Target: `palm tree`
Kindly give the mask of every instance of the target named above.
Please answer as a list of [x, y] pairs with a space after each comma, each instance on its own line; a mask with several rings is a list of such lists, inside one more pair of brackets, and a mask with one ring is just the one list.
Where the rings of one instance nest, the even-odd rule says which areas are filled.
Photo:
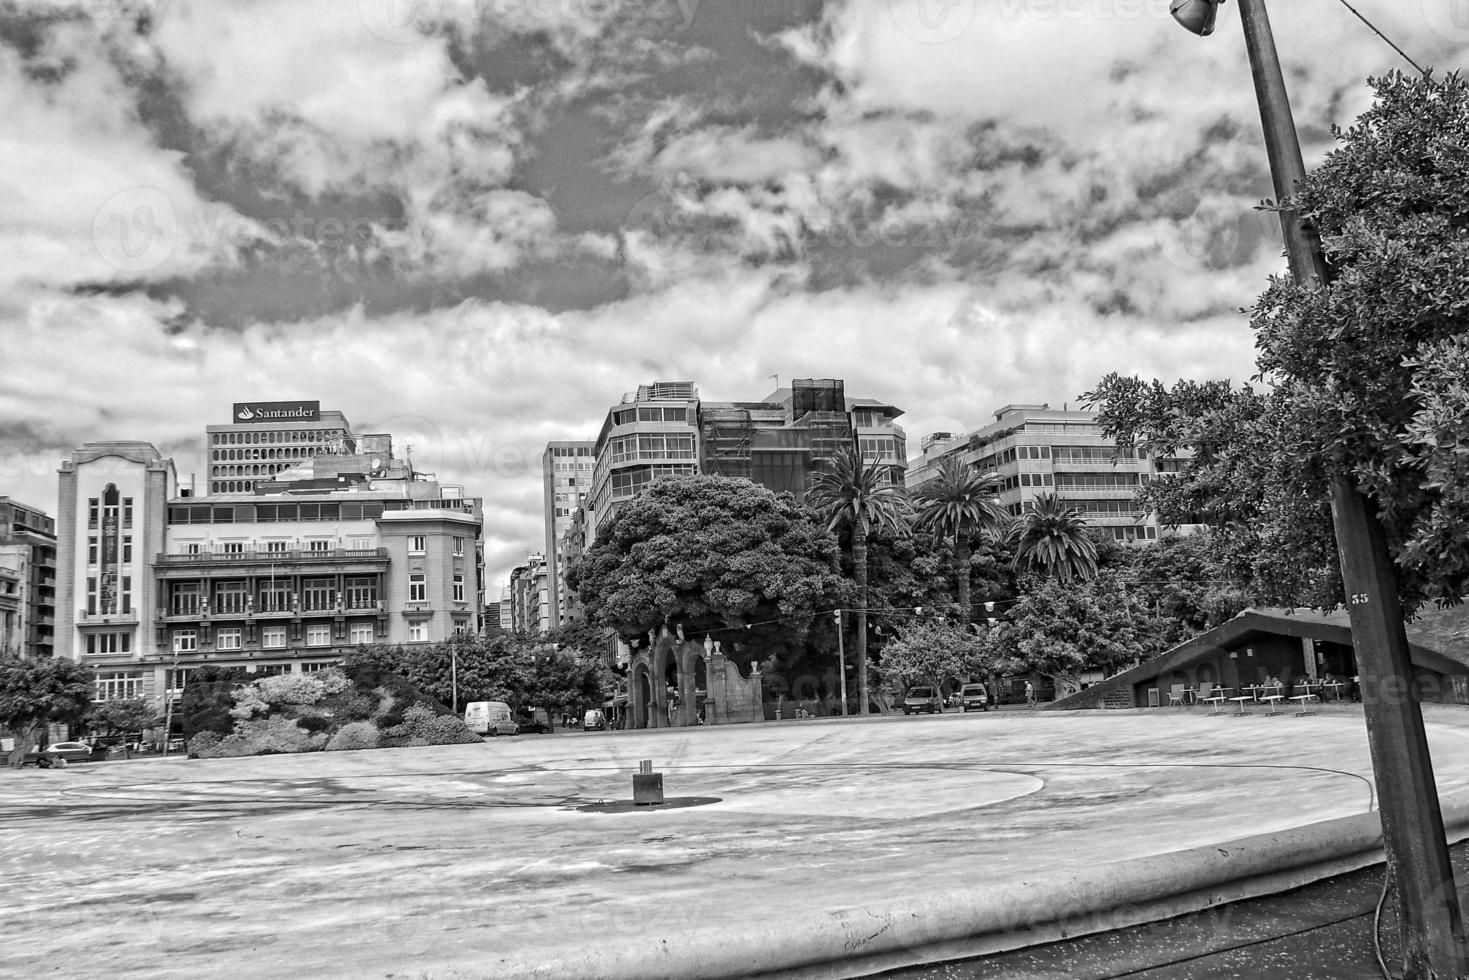
[[965, 623], [972, 617], [969, 566], [971, 539], [982, 530], [998, 531], [1007, 521], [994, 498], [998, 490], [998, 479], [993, 474], [985, 475], [952, 457], [942, 463], [937, 476], [919, 485], [913, 493], [918, 511], [916, 526], [952, 540], [957, 584], [957, 598]]
[[1088, 533], [1088, 523], [1080, 508], [1071, 507], [1052, 493], [1042, 493], [1029, 502], [1025, 511], [1012, 527], [1011, 532], [1016, 548], [1014, 567], [1032, 570], [1064, 582], [1090, 579], [1097, 574], [1097, 547]]
[[847, 446], [831, 458], [827, 467], [812, 476], [806, 502], [826, 519], [832, 531], [848, 525], [851, 530], [851, 550], [857, 589], [856, 631], [859, 680], [860, 714], [867, 714], [868, 690], [866, 611], [868, 600], [867, 541], [870, 529], [883, 527], [899, 530], [906, 526], [907, 502], [903, 488], [890, 482], [888, 465], [875, 460], [864, 463], [855, 446]]

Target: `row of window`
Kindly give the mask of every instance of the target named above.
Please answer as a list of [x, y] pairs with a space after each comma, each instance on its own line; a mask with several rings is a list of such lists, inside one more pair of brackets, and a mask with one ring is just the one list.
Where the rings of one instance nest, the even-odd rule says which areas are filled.
[[86, 611], [88, 615], [131, 614], [132, 578], [126, 575], [116, 579], [106, 575], [100, 577], [91, 575], [87, 579], [87, 590]]
[[303, 455], [303, 447], [273, 447], [271, 448], [222, 449], [211, 450], [211, 462], [238, 462], [268, 460], [300, 460]]
[[304, 521], [374, 520], [382, 517], [386, 505], [384, 501], [354, 502], [306, 502], [235, 504], [213, 504], [173, 505], [168, 508], [168, 521], [170, 525], [195, 524], [265, 523]]
[[211, 433], [211, 445], [308, 444], [320, 444], [324, 442], [343, 441], [351, 449], [350, 434], [344, 429], [319, 430], [296, 430], [290, 431], [262, 429], [247, 429], [239, 431]]
[[552, 453], [553, 457], [568, 457], [572, 456], [583, 457], [588, 457], [592, 455], [592, 447], [580, 446], [578, 447], [552, 447]]
[[859, 448], [864, 460], [900, 461], [899, 447], [898, 440], [891, 436], [859, 436]]
[[[87, 564], [93, 566], [97, 565], [99, 560], [100, 545], [98, 535], [88, 535], [88, 553]], [[121, 539], [121, 563], [128, 563], [132, 562], [132, 540], [131, 535], [124, 535]]]
[[88, 529], [121, 525], [124, 528], [131, 528], [133, 516], [133, 497], [120, 497], [115, 485], [108, 485], [102, 498], [88, 498]]
[[[341, 595], [337, 593], [335, 580], [330, 578], [312, 578], [302, 580], [299, 592], [293, 592], [288, 582], [260, 584], [257, 598], [249, 593], [245, 583], [234, 581], [217, 583], [211, 596], [198, 582], [170, 582], [169, 613], [175, 616], [202, 615], [206, 609], [213, 615], [243, 614], [248, 611], [283, 612], [297, 609], [307, 611], [330, 611], [340, 603], [347, 609], [373, 609], [378, 603], [378, 583], [375, 577], [347, 577]], [[408, 576], [408, 603], [428, 602], [427, 573], [416, 572]], [[457, 572], [451, 578], [452, 602], [467, 602], [466, 574]]]
[[[172, 631], [172, 649], [174, 653], [184, 654], [197, 652], [199, 648], [199, 631], [193, 628], [179, 628]], [[349, 622], [347, 630], [347, 643], [354, 645], [370, 644], [376, 641], [376, 626], [370, 621]], [[231, 627], [216, 629], [214, 641], [215, 649], [221, 651], [243, 650], [243, 629]], [[309, 647], [328, 647], [333, 645], [332, 628], [330, 624], [308, 624], [304, 631], [304, 646]], [[263, 626], [260, 631], [260, 645], [262, 649], [285, 649], [288, 645], [287, 626]], [[408, 623], [408, 642], [427, 642], [429, 638], [428, 622]]]
[[670, 421], [685, 422], [689, 421], [687, 407], [644, 406], [622, 409], [613, 412], [612, 419], [614, 425], [622, 425], [637, 422], [666, 422]]
[[214, 465], [210, 468], [210, 478], [247, 477], [270, 477], [295, 464], [288, 462], [281, 463]]
[[640, 433], [616, 437], [608, 441], [605, 451], [606, 456], [613, 465], [643, 458], [695, 459], [694, 435], [690, 434], [662, 433]]

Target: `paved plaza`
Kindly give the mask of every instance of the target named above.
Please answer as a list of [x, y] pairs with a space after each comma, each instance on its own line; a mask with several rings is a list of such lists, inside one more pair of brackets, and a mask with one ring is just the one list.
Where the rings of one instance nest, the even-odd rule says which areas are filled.
[[[932, 958], [1010, 948], [1057, 935], [1118, 926], [1367, 863], [1376, 839], [1370, 766], [1360, 705], [1306, 716], [1207, 716], [1203, 710], [972, 713], [930, 717], [792, 721], [749, 726], [498, 738], [476, 745], [204, 761], [154, 760], [0, 772], [1, 875], [9, 904], [0, 975], [35, 977], [592, 977], [845, 976]], [[1469, 710], [1429, 705], [1425, 708], [1440, 791], [1461, 838], [1469, 791]], [[640, 759], [662, 773], [669, 803], [695, 797], [702, 805], [601, 813], [596, 805], [628, 800]]]

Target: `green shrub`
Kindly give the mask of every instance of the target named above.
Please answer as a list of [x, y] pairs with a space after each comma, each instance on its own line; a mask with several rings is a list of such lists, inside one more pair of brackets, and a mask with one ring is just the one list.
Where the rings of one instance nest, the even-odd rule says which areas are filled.
[[328, 740], [325, 734], [310, 734], [297, 725], [294, 719], [282, 717], [269, 717], [262, 719], [250, 719], [237, 722], [235, 731], [224, 739], [208, 754], [200, 752], [200, 758], [253, 756], [254, 755], [291, 753], [320, 750]]
[[216, 731], [206, 730], [195, 734], [187, 743], [187, 756], [192, 759], [212, 757], [214, 751], [221, 741], [221, 737]]
[[330, 739], [324, 748], [329, 751], [368, 749], [380, 747], [381, 735], [380, 730], [371, 721], [357, 721], [344, 725]]
[[403, 712], [403, 721], [399, 724], [383, 730], [383, 745], [407, 746], [478, 742], [481, 738], [469, 730], [462, 720], [453, 715], [440, 715], [430, 706], [421, 703], [409, 706]]

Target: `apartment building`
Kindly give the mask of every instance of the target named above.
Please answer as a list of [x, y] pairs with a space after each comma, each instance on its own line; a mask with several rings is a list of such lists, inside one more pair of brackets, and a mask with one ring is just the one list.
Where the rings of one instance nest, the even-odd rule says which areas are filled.
[[192, 496], [178, 490], [174, 465], [148, 443], [113, 442], [82, 445], [61, 468], [59, 590], [64, 598], [59, 652], [94, 668], [99, 700], [180, 692], [189, 671], [205, 663], [241, 667], [258, 674], [311, 671], [338, 662], [346, 651], [364, 643], [432, 643], [480, 627], [482, 506], [459, 488], [412, 476], [375, 478], [371, 458], [327, 455], [256, 482], [256, 492]]
[[0, 496], [0, 557], [0, 563], [12, 569], [20, 578], [16, 588], [17, 611], [13, 631], [8, 633], [10, 646], [0, 646], [0, 650], [28, 658], [45, 658], [54, 655], [56, 627], [56, 563], [57, 545], [55, 520], [40, 509], [17, 501], [7, 496]]
[[1051, 492], [1085, 513], [1091, 525], [1121, 541], [1155, 540], [1161, 531], [1154, 515], [1140, 508], [1135, 499], [1140, 489], [1159, 472], [1166, 471], [1175, 460], [1151, 460], [1132, 449], [1120, 448], [1100, 431], [1096, 412], [1051, 409], [1047, 404], [1011, 404], [997, 410], [992, 423], [969, 434], [933, 433], [922, 440], [922, 460], [908, 467], [907, 484], [910, 489], [933, 477], [942, 461], [953, 458], [999, 477], [999, 501], [1008, 513], [1017, 517], [1035, 495]]
[[575, 442], [549, 442], [542, 456], [545, 539], [544, 554], [550, 577], [548, 620], [552, 625], [564, 625], [573, 617], [574, 597], [568, 593], [565, 583], [567, 536], [576, 522], [581, 507], [590, 491], [595, 461], [595, 444], [589, 441]]

